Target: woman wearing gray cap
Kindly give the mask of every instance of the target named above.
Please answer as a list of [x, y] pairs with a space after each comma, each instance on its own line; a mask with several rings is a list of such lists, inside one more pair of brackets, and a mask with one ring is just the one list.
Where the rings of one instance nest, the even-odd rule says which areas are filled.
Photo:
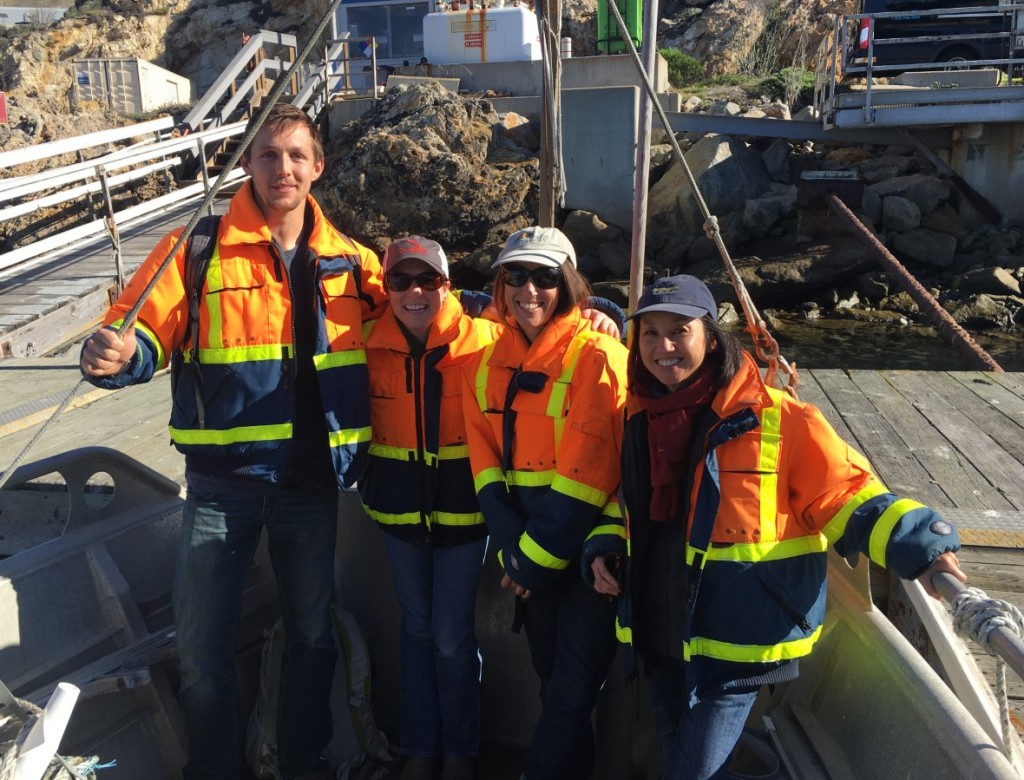
[[590, 292], [576, 266], [575, 250], [558, 229], [535, 227], [510, 235], [496, 262], [495, 303], [507, 326], [497, 341], [466, 367], [463, 400], [473, 474], [480, 503], [503, 571], [502, 586], [516, 593], [534, 668], [541, 681], [541, 712], [528, 753], [524, 776], [530, 780], [583, 780], [590, 777], [595, 753], [591, 714], [614, 652], [614, 603], [594, 592], [580, 577], [580, 554], [585, 539], [598, 528], [620, 523], [616, 497], [619, 479], [618, 445], [624, 390], [626, 350], [616, 339], [594, 332], [579, 308]]
[[658, 280], [644, 291], [633, 314], [629, 356], [629, 393], [622, 446], [622, 489], [630, 549], [624, 572], [616, 577], [626, 546], [623, 538], [613, 533], [591, 539], [585, 553], [598, 593], [626, 596], [619, 600], [620, 639], [631, 643], [649, 677], [652, 708], [669, 780], [722, 777], [760, 686], [792, 680], [820, 634], [825, 610], [827, 543], [845, 557], [859, 552], [908, 579], [917, 577], [932, 596], [931, 574], [941, 570], [965, 580], [954, 553], [959, 547], [957, 531], [931, 509], [892, 494], [875, 476], [866, 460], [841, 440], [817, 409], [763, 383], [756, 364], [735, 338], [718, 326], [716, 304], [708, 288], [694, 276], [682, 275]]

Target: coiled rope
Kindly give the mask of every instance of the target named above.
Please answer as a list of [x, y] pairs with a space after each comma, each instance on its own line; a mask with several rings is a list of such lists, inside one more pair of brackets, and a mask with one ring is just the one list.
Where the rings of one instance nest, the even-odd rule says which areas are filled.
[[1000, 714], [1003, 742], [1003, 753], [1012, 760], [1011, 738], [1013, 734], [1006, 688], [1006, 664], [989, 640], [996, 629], [1004, 629], [1019, 640], [1024, 634], [1024, 616], [1018, 608], [1007, 601], [989, 598], [983, 590], [973, 587], [963, 587], [951, 600], [952, 614], [954, 629], [959, 636], [971, 638], [996, 659], [996, 691]]
[[[744, 313], [747, 331], [753, 339], [756, 357], [767, 364], [765, 383], [771, 386], [777, 386], [779, 369], [786, 375], [785, 384], [780, 386], [795, 398], [800, 385], [795, 363], [791, 364], [781, 356], [777, 342], [769, 332], [766, 324], [749, 295], [724, 243], [717, 219], [711, 212], [703, 197], [696, 180], [682, 152], [648, 75], [645, 70], [635, 45], [628, 34], [620, 38], [627, 46], [638, 72], [671, 145], [674, 157], [681, 165], [692, 193], [704, 219], [704, 232], [715, 245], [728, 273]], [[615, 17], [619, 30], [628, 30], [616, 2], [610, 2], [606, 5]]]
[[[332, 0], [306, 44], [286, 72], [279, 75], [259, 112], [247, 131], [178, 238], [130, 310], [126, 314], [116, 334], [120, 337], [133, 326], [143, 305], [179, 250], [185, 245], [203, 215], [209, 208], [225, 182], [227, 177], [235, 167], [250, 143], [261, 128], [273, 107], [291, 82], [291, 74], [296, 73], [309, 56], [318, 40], [329, 24], [342, 0]], [[83, 377], [72, 387], [53, 413], [18, 454], [0, 478], [1, 490], [32, 449], [58, 417], [65, 411], [80, 388], [87, 380]]]

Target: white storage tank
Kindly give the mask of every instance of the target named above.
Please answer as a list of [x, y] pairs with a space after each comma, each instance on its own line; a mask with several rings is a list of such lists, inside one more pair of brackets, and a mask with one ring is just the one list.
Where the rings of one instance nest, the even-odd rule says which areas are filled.
[[430, 63], [439, 65], [450, 64], [541, 60], [541, 52], [537, 21], [534, 12], [523, 6], [493, 8], [435, 12], [425, 15], [423, 24], [425, 56]]

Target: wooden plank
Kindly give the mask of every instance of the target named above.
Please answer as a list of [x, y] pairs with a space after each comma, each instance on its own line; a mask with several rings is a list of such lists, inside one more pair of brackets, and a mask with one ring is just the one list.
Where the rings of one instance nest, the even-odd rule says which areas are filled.
[[936, 507], [955, 505], [954, 499], [936, 483], [930, 474], [908, 449], [907, 444], [868, 398], [846, 373], [840, 370], [816, 370], [815, 377], [822, 389], [841, 414], [854, 438], [853, 442], [868, 458], [879, 477], [893, 492]]
[[[1009, 501], [1018, 509], [1024, 508], [1024, 466], [1005, 452], [996, 440], [971, 420], [969, 416], [939, 393], [923, 378], [923, 373], [887, 371], [882, 373], [891, 385], [912, 401], [912, 405], [925, 416], [931, 424], [954, 447], [957, 454], [968, 461], [983, 479], [974, 481], [974, 488], [984, 500], [989, 496], [997, 495]], [[981, 401], [971, 394], [970, 406], [978, 407]]]
[[799, 400], [812, 404], [819, 409], [838, 434], [851, 445], [856, 447], [856, 440], [852, 433], [847, 426], [841, 414], [828, 397], [815, 378], [812, 370], [800, 370]]
[[993, 372], [984, 376], [989, 379], [1012, 392], [1019, 397], [1024, 398], [1024, 374], [1017, 373]]
[[[953, 507], [971, 509], [1014, 509], [1013, 505], [990, 486], [974, 466], [959, 456], [954, 446], [942, 436], [909, 400], [901, 395], [878, 371], [850, 371], [853, 380], [864, 394], [877, 406], [879, 413], [896, 432], [896, 436], [904, 451], [924, 468], [931, 482], [938, 486], [950, 499]], [[988, 489], [978, 492], [979, 487]]]
[[[942, 396], [958, 407], [998, 442], [1002, 448], [1020, 463], [1024, 463], [1024, 399], [1017, 396], [1002, 386], [975, 375], [966, 375], [962, 372], [927, 374], [923, 376]], [[952, 384], [958, 383], [964, 390], [977, 396], [981, 403], [973, 404], [963, 401], [964, 406], [960, 406], [962, 396]]]

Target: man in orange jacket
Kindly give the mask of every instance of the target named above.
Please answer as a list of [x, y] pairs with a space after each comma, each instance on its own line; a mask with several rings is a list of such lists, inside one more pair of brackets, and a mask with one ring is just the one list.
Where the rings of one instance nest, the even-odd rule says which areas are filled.
[[159, 243], [81, 351], [81, 369], [95, 385], [112, 388], [148, 381], [156, 370], [172, 362], [173, 405], [169, 432], [176, 447], [185, 454], [187, 489], [173, 598], [181, 669], [180, 700], [186, 715], [189, 749], [186, 778], [237, 778], [240, 748], [233, 654], [244, 576], [265, 526], [277, 580], [287, 639], [282, 677], [278, 737], [282, 777], [333, 777], [320, 755], [331, 735], [329, 695], [336, 656], [330, 617], [339, 482], [349, 486], [358, 476], [369, 442], [369, 404], [361, 322], [379, 315], [385, 303], [379, 261], [372, 251], [341, 234], [330, 224], [308, 192], [325, 167], [317, 129], [300, 109], [278, 104], [241, 159], [251, 179], [234, 197], [222, 222], [200, 297], [198, 343], [189, 343], [189, 319], [184, 250], [180, 251], [141, 309], [136, 325], [118, 338], [116, 329], [181, 233], [176, 230]]

